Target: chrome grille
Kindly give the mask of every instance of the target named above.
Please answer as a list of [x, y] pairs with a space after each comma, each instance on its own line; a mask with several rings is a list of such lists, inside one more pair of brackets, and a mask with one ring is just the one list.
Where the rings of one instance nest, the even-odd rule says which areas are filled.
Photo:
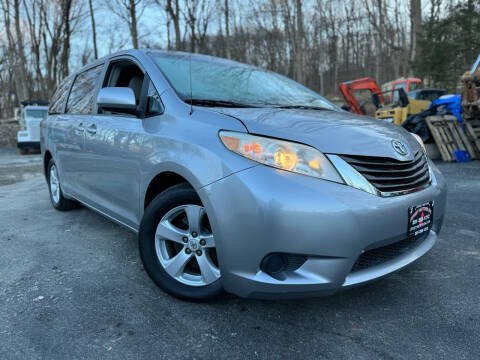
[[400, 161], [395, 159], [382, 157], [352, 156], [341, 155], [341, 157], [355, 169], [360, 173], [374, 186], [381, 192], [398, 192], [415, 189], [430, 182], [430, 177], [427, 159], [423, 151], [419, 149], [416, 153], [413, 160], [409, 161]]

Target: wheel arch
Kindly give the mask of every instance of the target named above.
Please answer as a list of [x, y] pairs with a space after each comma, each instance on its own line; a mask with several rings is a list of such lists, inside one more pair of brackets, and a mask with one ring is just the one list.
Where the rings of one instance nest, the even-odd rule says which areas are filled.
[[53, 157], [50, 151], [48, 150], [46, 150], [44, 155], [43, 160], [44, 174], [47, 179], [47, 177], [48, 165], [50, 161]]
[[145, 185], [144, 190], [142, 193], [140, 206], [142, 211], [142, 213], [154, 198], [163, 191], [172, 186], [182, 183], [188, 183], [193, 189], [198, 190], [202, 185], [188, 170], [176, 164], [162, 164], [163, 166], [152, 173]]

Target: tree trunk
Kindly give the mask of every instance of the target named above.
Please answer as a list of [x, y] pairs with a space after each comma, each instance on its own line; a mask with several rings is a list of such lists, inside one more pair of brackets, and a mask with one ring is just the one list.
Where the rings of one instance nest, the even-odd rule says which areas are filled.
[[410, 61], [414, 61], [417, 56], [419, 56], [420, 48], [418, 45], [419, 39], [421, 35], [422, 29], [422, 9], [421, 0], [410, 0], [410, 25], [411, 23], [410, 30]]
[[295, 77], [298, 82], [304, 83], [304, 63], [303, 59], [304, 51], [303, 44], [304, 38], [303, 19], [302, 4], [302, 0], [296, 0], [296, 32], [294, 48], [295, 48]]
[[70, 40], [71, 32], [70, 21], [72, 4], [72, 0], [64, 0], [62, 3], [62, 18], [64, 25], [63, 32], [62, 51], [60, 64], [61, 72], [61, 77], [64, 78], [68, 76], [69, 72], [69, 66], [68, 61], [69, 63], [70, 49]]
[[138, 49], [138, 41], [137, 22], [136, 5], [135, 0], [130, 0], [129, 3], [130, 22], [130, 29], [132, 40], [132, 42], [133, 48]]
[[91, 21], [92, 31], [92, 35], [94, 54], [94, 58], [96, 59], [98, 58], [98, 54], [96, 36], [96, 29], [94, 13], [92, 2], [92, 0], [89, 0], [89, 8]]
[[229, 19], [229, 4], [228, 0], [225, 0], [225, 7], [224, 11], [225, 21], [225, 38], [226, 52], [226, 56], [227, 58], [231, 58], [230, 44], [230, 38]]
[[22, 100], [28, 99], [30, 94], [27, 78], [27, 64], [24, 48], [22, 32], [20, 26], [20, 0], [14, 0], [14, 18], [16, 38], [16, 51], [17, 55], [16, 64], [16, 81], [18, 81], [18, 90], [17, 95]]

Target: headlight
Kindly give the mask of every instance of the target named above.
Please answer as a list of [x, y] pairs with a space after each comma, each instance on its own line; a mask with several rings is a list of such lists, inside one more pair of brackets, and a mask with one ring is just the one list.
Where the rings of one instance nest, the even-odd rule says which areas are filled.
[[301, 144], [242, 133], [227, 131], [221, 131], [219, 134], [221, 140], [228, 149], [240, 155], [268, 166], [305, 175], [324, 179], [336, 182], [343, 183], [342, 179], [336, 170], [327, 158], [320, 152], [314, 148]]
[[414, 133], [410, 133], [419, 143], [422, 147], [425, 152], [426, 152], [425, 144], [424, 143], [420, 136]]

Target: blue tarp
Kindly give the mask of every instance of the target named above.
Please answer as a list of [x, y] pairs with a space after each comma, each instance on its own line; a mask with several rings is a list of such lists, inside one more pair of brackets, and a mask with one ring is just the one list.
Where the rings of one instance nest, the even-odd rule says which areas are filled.
[[461, 95], [445, 95], [435, 100], [431, 103], [430, 108], [438, 107], [444, 105], [446, 110], [453, 115], [457, 117], [459, 123], [463, 125], [463, 120], [461, 114], [463, 111], [461, 104]]

